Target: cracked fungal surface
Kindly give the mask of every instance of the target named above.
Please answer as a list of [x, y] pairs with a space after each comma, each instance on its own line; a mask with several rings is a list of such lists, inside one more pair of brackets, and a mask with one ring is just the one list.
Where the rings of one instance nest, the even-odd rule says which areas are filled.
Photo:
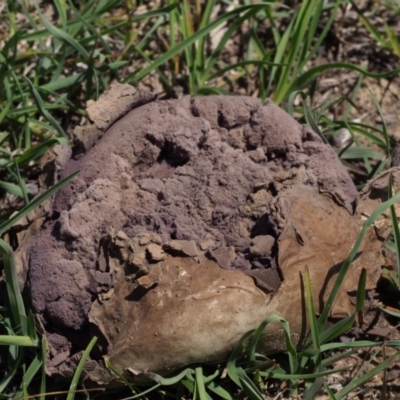
[[[22, 285], [26, 281], [33, 307], [48, 337], [50, 349], [48, 372], [67, 377], [92, 333], [98, 333], [101, 338], [86, 373], [100, 383], [111, 379], [100, 361], [105, 354], [122, 370], [167, 372], [193, 362], [222, 360], [243, 333], [255, 327], [270, 313], [279, 313], [293, 322], [295, 339], [300, 343], [307, 326], [300, 305], [302, 301], [299, 276], [307, 264], [310, 269], [319, 311], [340, 264], [346, 257], [360, 230], [361, 220], [356, 212], [358, 192], [333, 150], [306, 126], [301, 125], [268, 99], [264, 105], [257, 99], [245, 97], [185, 97], [179, 100], [155, 101], [154, 96], [123, 85], [114, 85], [112, 101], [102, 96], [100, 103], [91, 104], [93, 125], [76, 130], [76, 145], [71, 156], [69, 148], [56, 147], [56, 160], [63, 159], [58, 169], [49, 167], [54, 160], [42, 162], [44, 175], [55, 174], [61, 179], [80, 169], [79, 175], [46, 206], [47, 218], [42, 218], [25, 238], [18, 255]], [[369, 286], [373, 286], [377, 277], [380, 243], [371, 232], [369, 247], [359, 260], [350, 283], [344, 286], [337, 310], [341, 316], [352, 311], [345, 291], [352, 290], [363, 261], [370, 260]], [[267, 353], [283, 350], [283, 339], [276, 325], [265, 333], [264, 348]], [[124, 103], [122, 115], [107, 117], [109, 104], [117, 105], [122, 90], [125, 101], [127, 93], [136, 101]]]

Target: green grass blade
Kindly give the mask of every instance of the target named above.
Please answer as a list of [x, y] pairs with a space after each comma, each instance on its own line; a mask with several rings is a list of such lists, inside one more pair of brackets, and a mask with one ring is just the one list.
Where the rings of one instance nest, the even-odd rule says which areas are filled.
[[232, 93], [227, 90], [221, 88], [213, 87], [204, 87], [199, 89], [197, 95], [223, 95], [227, 96], [232, 95], [234, 94]]
[[329, 398], [329, 400], [336, 400], [336, 398], [332, 391], [326, 383], [325, 382], [324, 387], [326, 392]]
[[[161, 69], [162, 68], [157, 68], [156, 70], [158, 74], [159, 78], [163, 85], [165, 85], [166, 88], [170, 88], [171, 85], [170, 84], [169, 80]], [[150, 63], [151, 63], [151, 59], [147, 56], [146, 52], [143, 51], [139, 48], [134, 45], [132, 45], [132, 50], [136, 51], [143, 59]]]
[[397, 318], [400, 318], [400, 312], [396, 312], [385, 308], [386, 307], [378, 307], [379, 310], [387, 314]]
[[318, 320], [318, 325], [321, 333], [325, 326], [331, 310], [334, 301], [341, 285], [344, 279], [350, 265], [354, 259], [361, 245], [368, 230], [377, 218], [387, 209], [398, 201], [400, 200], [400, 192], [393, 197], [389, 199], [383, 203], [378, 207], [376, 209], [365, 222], [362, 228], [358, 238], [346, 260], [344, 262], [340, 270], [328, 299], [325, 305], [323, 312]]
[[392, 348], [400, 349], [400, 340], [388, 340], [385, 344], [389, 347], [394, 347]]
[[[318, 41], [316, 41], [318, 34], [317, 29], [320, 24], [320, 20], [323, 10], [325, 2], [319, 1], [317, 0], [315, 3], [309, 2], [311, 10], [306, 10], [309, 11], [305, 15], [306, 20], [300, 23], [301, 26], [306, 26], [307, 28], [303, 36], [304, 38], [301, 43], [300, 50], [298, 56], [298, 64], [296, 69], [296, 73], [303, 68], [304, 64], [310, 59], [308, 55], [314, 47], [313, 43], [319, 47]], [[324, 29], [328, 28], [324, 22]], [[323, 38], [322, 33], [319, 38], [319, 39]]]
[[322, 362], [322, 364], [323, 368], [332, 366], [335, 363], [339, 361], [349, 357], [353, 355], [356, 351], [355, 349], [352, 349], [350, 350], [334, 354], [333, 356], [325, 358], [324, 359]]
[[352, 64], [339, 62], [326, 64], [311, 68], [306, 72], [300, 76], [295, 79], [289, 87], [285, 91], [277, 92], [274, 97], [274, 101], [278, 104], [284, 100], [290, 93], [296, 90], [300, 90], [308, 85], [310, 80], [315, 78], [324, 71], [328, 70], [344, 68], [345, 69], [356, 71], [366, 76], [377, 79], [389, 77], [394, 75], [400, 72], [400, 68], [398, 68], [388, 72], [379, 74], [371, 73], [362, 68]]
[[353, 326], [354, 322], [354, 315], [347, 317], [337, 322], [321, 333], [320, 334], [320, 344], [325, 343], [330, 341], [338, 337], [346, 332]]
[[[45, 154], [45, 153], [52, 145], [57, 144], [69, 144], [64, 138], [55, 138], [53, 137], [49, 139], [34, 147], [32, 147], [22, 154], [20, 156], [16, 157], [15, 161], [20, 165], [38, 158]], [[14, 164], [14, 160], [8, 162], [6, 166], [11, 166]]]
[[343, 149], [338, 149], [338, 154], [341, 159], [357, 159], [370, 158], [378, 160], [383, 160], [383, 158], [382, 154], [374, 151], [371, 148], [359, 146], [360, 147], [350, 147]]
[[303, 99], [304, 99], [308, 96], [307, 95], [304, 91], [295, 91], [291, 93], [290, 94], [288, 99], [287, 110], [287, 111], [293, 118], [294, 114], [294, 103], [296, 96], [300, 94]]
[[296, 381], [303, 380], [313, 380], [320, 377], [328, 376], [332, 374], [342, 372], [347, 370], [351, 367], [347, 367], [329, 370], [318, 372], [306, 374], [288, 374], [284, 373], [266, 372], [260, 371], [260, 375], [264, 377], [269, 377], [274, 379], [285, 380], [285, 381], [290, 380]]
[[[2, 132], [0, 132], [0, 144], [4, 141], [10, 136], [10, 132], [4, 131]], [[7, 154], [12, 154], [8, 151], [6, 151]]]
[[[198, 76], [195, 66], [195, 60], [196, 56], [195, 51], [195, 47], [193, 44], [186, 46], [183, 50], [185, 54], [185, 60], [189, 71], [188, 75], [189, 85], [189, 92], [191, 95], [195, 95], [197, 91], [196, 77]], [[185, 40], [193, 35], [192, 18], [191, 19], [190, 6], [187, 0], [182, 0], [182, 14], [180, 20], [181, 28], [181, 32], [184, 40]]]
[[170, 13], [173, 10], [178, 6], [179, 2], [175, 1], [176, 2], [173, 2], [169, 5], [165, 7], [154, 10], [141, 14], [133, 16], [131, 22], [136, 22], [145, 19], [151, 18]]
[[67, 11], [66, 2], [63, 0], [55, 0], [54, 3], [57, 9], [57, 11], [60, 17], [62, 25], [62, 28], [65, 32], [67, 29], [67, 21], [68, 23], [67, 16]]
[[265, 319], [254, 332], [254, 334], [250, 342], [248, 352], [248, 356], [251, 361], [255, 361], [255, 353], [258, 341], [265, 327], [270, 323], [274, 322], [278, 322], [283, 325], [283, 329], [285, 340], [286, 346], [289, 356], [289, 361], [292, 374], [297, 370], [297, 354], [296, 349], [291, 340], [290, 327], [287, 321], [279, 316], [274, 315]]
[[84, 366], [87, 359], [97, 340], [97, 337], [93, 337], [83, 354], [82, 357], [79, 362], [71, 382], [67, 398], [67, 400], [74, 400], [75, 395], [75, 391], [78, 385], [79, 380]]
[[22, 351], [18, 351], [18, 355], [14, 361], [13, 359], [13, 362], [8, 364], [8, 372], [6, 376], [2, 379], [0, 381], [0, 394], [5, 392], [5, 388], [7, 388], [12, 380], [16, 374], [23, 358], [23, 353]]
[[[354, 143], [353, 139], [351, 139], [347, 145], [346, 145], [342, 148], [335, 150], [336, 151], [339, 158], [342, 159], [345, 157], [345, 154], [350, 148]], [[363, 157], [365, 153], [363, 151], [362, 155]]]
[[324, 383], [324, 377], [318, 377], [310, 384], [305, 386], [306, 387], [303, 394], [303, 400], [314, 400]]
[[[2, 254], [7, 294], [13, 320], [14, 327], [21, 327], [23, 335], [27, 336], [26, 313], [18, 281], [18, 278], [15, 266], [14, 256], [11, 246], [2, 239], [0, 239], [0, 253]], [[7, 339], [3, 337], [2, 342]], [[0, 234], [1, 236], [5, 231]]]
[[[33, 135], [37, 137], [35, 138], [46, 139], [50, 137], [51, 137], [51, 133], [53, 129], [51, 125], [44, 121], [33, 118], [28, 118], [27, 120], [29, 129], [32, 134]], [[24, 146], [29, 149], [32, 146]], [[64, 139], [66, 143], [67, 143], [66, 139]]]
[[384, 23], [385, 29], [390, 45], [391, 46], [387, 46], [399, 57], [400, 57], [400, 43], [397, 37], [395, 30], [386, 23]]
[[0, 189], [2, 189], [9, 193], [17, 196], [23, 198], [23, 194], [21, 189], [19, 186], [9, 182], [1, 181], [0, 182]]
[[195, 368], [196, 386], [199, 397], [200, 400], [208, 400], [208, 396], [205, 389], [204, 378], [203, 374], [203, 370], [201, 366]]
[[18, 164], [16, 160], [14, 160], [15, 167], [17, 178], [18, 183], [22, 193], [22, 197], [24, 201], [24, 205], [26, 205], [29, 203], [28, 192], [25, 182], [21, 177], [20, 170], [19, 172]]
[[314, 14], [315, 18], [314, 19], [314, 28], [313, 32], [309, 37], [309, 44], [312, 41], [315, 41], [314, 43], [312, 47], [308, 49], [306, 45], [303, 49], [307, 50], [307, 56], [303, 56], [303, 67], [312, 59], [321, 47], [322, 42], [325, 40], [328, 33], [329, 32], [337, 14], [337, 11], [342, 2], [341, 0], [336, 0], [332, 8], [334, 9], [329, 10], [329, 17], [328, 21], [324, 24], [324, 28], [320, 34], [316, 42], [314, 33], [317, 28], [320, 21], [320, 15], [317, 13]]
[[210, 75], [221, 53], [224, 49], [228, 40], [230, 40], [236, 31], [242, 26], [244, 22], [250, 20], [259, 10], [254, 8], [249, 10], [241, 16], [235, 21], [230, 25], [222, 37], [214, 51], [209, 58], [206, 63], [204, 71], [202, 74], [202, 82], [210, 81], [211, 79]]
[[192, 395], [195, 393], [195, 384], [187, 379], [183, 379], [183, 380], [179, 382], [178, 387], [177, 394], [175, 398], [177, 399], [181, 399], [184, 398], [184, 388], [188, 389], [187, 390], [193, 398], [194, 400], [195, 396], [196, 395]]
[[237, 386], [242, 387], [239, 385], [241, 385], [238, 373], [236, 364], [243, 347], [244, 343], [253, 335], [255, 331], [253, 330], [244, 334], [237, 343], [234, 348], [228, 360], [227, 367], [227, 371], [230, 378]]
[[80, 172], [78, 171], [65, 178], [52, 187], [45, 191], [45, 192], [34, 199], [27, 205], [23, 208], [15, 215], [7, 221], [0, 225], [0, 236], [4, 234], [7, 231], [16, 223], [43, 202], [55, 194], [59, 190], [77, 176], [77, 175]]
[[13, 100], [11, 99], [6, 102], [5, 106], [2, 107], [0, 114], [0, 124], [2, 123], [4, 119], [8, 114], [10, 110], [13, 103]]
[[[303, 104], [304, 114], [306, 118], [307, 124], [311, 127], [314, 132], [318, 134], [318, 135], [322, 140], [325, 144], [329, 144], [327, 139], [323, 133], [321, 131], [318, 125], [313, 116], [309, 106], [306, 103], [305, 99], [303, 97]], [[300, 91], [299, 94], [303, 93], [305, 93]]]
[[355, 10], [363, 23], [365, 27], [370, 34], [375, 40], [377, 42], [384, 48], [387, 48], [386, 38], [380, 33], [368, 19], [364, 14], [357, 6], [352, 0], [351, 2], [352, 8]]
[[161, 385], [168, 386], [173, 385], [177, 383], [183, 379], [188, 373], [193, 372], [193, 370], [189, 368], [187, 368], [175, 376], [167, 378], [165, 378], [157, 374], [149, 372], [145, 372], [143, 375], [148, 378], [151, 379]]
[[[206, 40], [204, 35], [199, 41], [196, 49], [195, 66], [195, 70], [197, 74], [198, 74], [205, 69], [205, 46]], [[201, 29], [209, 25], [212, 12], [214, 8], [215, 4], [215, 0], [210, 0], [206, 2], [206, 3], [199, 29]]]
[[46, 352], [47, 348], [47, 342], [45, 337], [43, 337], [41, 341], [41, 348], [42, 368], [41, 374], [40, 391], [40, 395], [39, 400], [45, 400], [46, 386], [46, 362], [47, 356]]
[[46, 84], [39, 86], [40, 90], [46, 91], [49, 92], [57, 92], [57, 91], [65, 89], [81, 83], [85, 80], [86, 73], [79, 73], [63, 78], [62, 78], [56, 81], [52, 81]]
[[383, 158], [383, 160], [378, 162], [371, 170], [369, 174], [367, 179], [372, 179], [381, 173], [387, 165], [387, 159], [385, 158]]
[[134, 389], [131, 385], [130, 383], [125, 376], [118, 371], [111, 363], [109, 359], [106, 357], [104, 358], [105, 364], [105, 365], [120, 381], [124, 383], [127, 388], [133, 393], [136, 393]]
[[223, 399], [228, 400], [234, 400], [234, 399], [230, 393], [221, 386], [215, 383], [216, 382], [211, 382], [207, 387], [208, 389], [216, 394]]
[[97, 68], [98, 71], [101, 72], [108, 72], [108, 70], [112, 70], [117, 71], [124, 66], [128, 64], [128, 61], [114, 61], [116, 62], [112, 62], [107, 65], [104, 65]]
[[362, 268], [362, 269], [359, 280], [357, 290], [356, 303], [356, 307], [355, 312], [357, 313], [361, 311], [362, 311], [364, 305], [366, 293], [366, 283], [367, 273], [365, 268]]
[[[334, 343], [330, 343], [321, 345], [321, 351], [324, 352], [333, 350], [346, 349], [356, 349], [370, 347], [378, 346], [382, 346], [384, 342], [376, 342], [364, 340], [359, 340], [361, 341], [357, 341], [345, 343], [340, 342]], [[387, 346], [390, 347], [398, 347], [392, 343], [387, 342]]]
[[66, 138], [68, 137], [64, 131], [55, 119], [43, 106], [43, 102], [39, 94], [35, 88], [30, 80], [26, 77], [23, 78], [28, 82], [28, 83], [30, 90], [31, 93], [34, 99], [36, 105], [38, 109], [44, 118], [46, 118], [48, 121], [54, 128], [59, 134], [62, 137]]
[[289, 76], [293, 72], [297, 77], [297, 69], [302, 67], [301, 60], [298, 55], [302, 48], [302, 43], [304, 42], [307, 29], [309, 29], [310, 18], [317, 10], [315, 0], [311, 0], [307, 1], [304, 1], [299, 4], [299, 8], [295, 15], [293, 28], [290, 32], [290, 46], [285, 48], [286, 55], [285, 60], [287, 66], [283, 68], [278, 81], [276, 91], [278, 93], [284, 93], [288, 94], [287, 88], [290, 84], [291, 80]]
[[364, 136], [370, 141], [379, 145], [380, 146], [385, 147], [384, 141], [373, 133], [371, 132], [382, 133], [379, 129], [373, 126], [361, 123], [346, 121], [335, 121], [335, 125], [336, 129], [341, 128], [346, 128], [351, 127], [351, 131], [352, 130], [359, 133]]
[[[170, 48], [171, 48], [175, 47], [176, 43], [176, 33], [178, 32], [179, 18], [179, 9], [175, 8], [169, 12], [169, 28], [171, 33], [169, 36], [169, 42]], [[173, 0], [170, 0], [168, 1], [172, 4], [178, 4], [173, 2]]]
[[8, 346], [13, 345], [23, 347], [33, 347], [37, 346], [37, 343], [29, 336], [9, 335], [0, 335], [0, 345], [4, 345]]
[[[393, 204], [390, 208], [391, 223], [393, 231], [394, 241], [396, 248], [396, 270], [397, 268], [396, 274], [397, 286], [400, 286], [400, 231], [399, 224], [394, 206]], [[391, 173], [390, 175], [388, 189], [388, 197], [391, 198], [393, 197], [393, 177]]]
[[216, 369], [214, 373], [212, 375], [206, 376], [203, 375], [203, 379], [206, 386], [207, 385], [211, 382], [220, 374], [220, 370], [218, 369]]
[[357, 79], [356, 85], [352, 91], [351, 98], [345, 98], [348, 103], [341, 119], [347, 122], [348, 122], [352, 109], [358, 110], [358, 108], [355, 103], [356, 103], [362, 84], [364, 80], [364, 76], [360, 75]]
[[[101, 43], [102, 47], [106, 50], [109, 55], [112, 51], [107, 42], [100, 33], [96, 30], [92, 24], [88, 23], [86, 19], [82, 16], [78, 9], [75, 6], [72, 1], [69, 1], [69, 6], [74, 12], [77, 17], [77, 18], [88, 31], [92, 33], [94, 41], [95, 40], [96, 40]], [[63, 30], [65, 31], [65, 27]]]
[[346, 396], [358, 387], [363, 385], [378, 374], [388, 367], [390, 363], [394, 360], [399, 357], [400, 353], [396, 351], [396, 353], [386, 359], [374, 368], [367, 372], [363, 375], [356, 379], [354, 379], [347, 385], [338, 393], [336, 393], [335, 398], [338, 400], [340, 400]]
[[248, 397], [252, 400], [264, 400], [264, 396], [262, 394], [258, 389], [256, 386], [243, 370], [242, 368], [238, 368], [238, 374], [240, 381], [241, 385], [240, 386]]
[[61, 41], [67, 43], [79, 53], [86, 61], [90, 59], [90, 55], [88, 51], [78, 42], [70, 35], [65, 31], [56, 27], [49, 21], [46, 18], [41, 12], [38, 6], [36, 4], [36, 9], [43, 24], [48, 31], [55, 37]]
[[26, 371], [24, 371], [23, 376], [23, 383], [22, 381], [23, 389], [16, 393], [15, 398], [17, 399], [22, 397], [27, 398], [28, 394], [27, 389], [29, 385], [32, 381], [41, 367], [42, 365], [42, 361], [37, 357], [35, 357], [33, 361], [31, 363]]
[[[338, 337], [347, 331], [353, 326], [355, 318], [355, 314], [352, 315], [337, 322], [321, 333], [320, 338], [320, 343], [325, 343], [330, 341]], [[365, 294], [366, 276], [366, 272], [364, 268], [362, 270], [358, 284], [355, 313], [356, 313], [362, 310], [364, 304]]]
[[381, 107], [375, 95], [370, 91], [371, 96], [375, 105], [377, 109], [381, 120], [382, 126], [382, 131], [384, 138], [385, 144], [385, 148], [387, 157], [390, 157], [390, 145], [389, 138], [386, 121], [383, 114]]
[[249, 65], [262, 67], [263, 66], [281, 66], [284, 64], [275, 64], [271, 62], [267, 61], [250, 60], [246, 61], [242, 61], [237, 63], [231, 64], [221, 69], [214, 73], [209, 76], [208, 80], [211, 81], [216, 78], [224, 75], [228, 72], [232, 70], [244, 67]]
[[320, 341], [316, 318], [315, 315], [314, 304], [312, 294], [311, 282], [308, 268], [307, 266], [305, 273], [305, 282], [306, 300], [308, 315], [310, 326], [312, 342], [314, 348], [320, 353]]
[[236, 9], [225, 14], [213, 21], [207, 26], [200, 29], [194, 34], [166, 52], [155, 60], [152, 64], [129, 75], [124, 81], [127, 82], [138, 82], [155, 69], [166, 62], [174, 56], [184, 50], [186, 47], [191, 45], [206, 35], [220, 25], [240, 13], [253, 8], [257, 9], [262, 9], [265, 5], [273, 3], [261, 3], [257, 4], [248, 5], [237, 7]]
[[[15, 109], [10, 111], [9, 116], [12, 117], [16, 118], [22, 116], [24, 116], [23, 117], [29, 113], [35, 113], [39, 110], [38, 109], [36, 105], [30, 105], [32, 106], [23, 107]], [[46, 110], [56, 110], [60, 109], [60, 105], [59, 104], [55, 104], [45, 103], [43, 108]]]
[[[293, 19], [286, 28], [284, 33], [276, 47], [275, 55], [273, 60], [274, 64], [287, 64], [284, 58], [285, 52], [289, 44], [289, 41], [294, 24], [294, 20]], [[282, 89], [277, 82], [273, 98], [274, 102], [278, 104], [281, 102], [278, 99], [284, 98], [286, 93], [281, 91]], [[278, 67], [273, 67], [270, 74], [270, 80], [267, 89], [267, 93], [269, 93], [273, 83], [276, 81], [276, 76], [278, 72]], [[289, 64], [287, 66], [283, 68], [289, 68]], [[292, 90], [289, 92], [293, 92], [296, 90]]]
[[[132, 400], [140, 398], [145, 399], [147, 398], [142, 396], [144, 396], [149, 393], [161, 386], [160, 384], [157, 384], [133, 396], [128, 397], [123, 399], [124, 400]], [[135, 393], [135, 392], [132, 388], [132, 392]], [[129, 384], [128, 387], [131, 387]]]

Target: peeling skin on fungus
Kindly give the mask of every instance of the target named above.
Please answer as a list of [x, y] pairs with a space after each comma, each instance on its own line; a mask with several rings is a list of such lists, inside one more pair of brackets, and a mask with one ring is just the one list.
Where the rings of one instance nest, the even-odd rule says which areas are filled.
[[[282, 297], [278, 296], [282, 288], [299, 285], [298, 272], [304, 271], [306, 257], [297, 257], [310, 242], [329, 246], [330, 235], [337, 235], [337, 231], [327, 229], [325, 242], [321, 244], [310, 239], [314, 228], [306, 228], [309, 218], [293, 214], [291, 210], [313, 213], [316, 207], [331, 211], [326, 223], [337, 228], [337, 218], [347, 226], [353, 239], [359, 233], [361, 221], [354, 213], [358, 199], [357, 190], [333, 150], [308, 128], [299, 124], [269, 100], [263, 105], [255, 98], [214, 96], [150, 102], [133, 109], [106, 129], [100, 140], [85, 139], [89, 144], [85, 153], [65, 161], [60, 179], [80, 169], [78, 177], [55, 196], [49, 216], [41, 225], [40, 233], [28, 235], [20, 250], [28, 261], [24, 265], [33, 307], [48, 334], [65, 336], [71, 344], [71, 355], [83, 348], [94, 329], [102, 334], [96, 358], [105, 353], [122, 369], [130, 366], [139, 370], [170, 371], [192, 362], [211, 361], [225, 357], [241, 334], [257, 326], [271, 310], [289, 319], [302, 300], [300, 290], [281, 311]], [[217, 350], [204, 342], [198, 353], [192, 351], [201, 339], [192, 332], [192, 340], [182, 345], [187, 335], [181, 338], [182, 355], [176, 348], [167, 350], [167, 342], [190, 325], [181, 318], [172, 331], [161, 340], [144, 342], [158, 312], [149, 303], [163, 291], [174, 290], [178, 277], [176, 268], [194, 281], [186, 292], [182, 286], [176, 291], [181, 303], [168, 302], [169, 297], [162, 297], [160, 312], [170, 315], [164, 326], [175, 324], [173, 315], [188, 315], [194, 311], [181, 300], [189, 295], [210, 290], [214, 281], [234, 279], [238, 273], [242, 283], [229, 295], [212, 293], [218, 300], [217, 315], [224, 314], [225, 333], [231, 317], [228, 311], [239, 298], [251, 320], [241, 319], [239, 331], [232, 332], [229, 342], [224, 344], [220, 328], [215, 328]], [[329, 287], [331, 280], [326, 280], [327, 270], [345, 259], [353, 244], [345, 241], [311, 274], [316, 283], [314, 299], [320, 299], [318, 310], [324, 305], [320, 297], [321, 284]], [[296, 309], [294, 334], [300, 342], [305, 333], [304, 315]], [[267, 332], [270, 343], [278, 343], [270, 352], [282, 350], [283, 339], [273, 335], [277, 327]], [[280, 246], [299, 249], [293, 257], [300, 260], [294, 268], [293, 259], [280, 253]], [[105, 371], [95, 364], [91, 377], [99, 382], [107, 379]], [[380, 243], [371, 235], [371, 254], [378, 257]], [[210, 321], [201, 321], [203, 310], [200, 306], [195, 313], [202, 326], [214, 326]], [[152, 345], [166, 350], [155, 357], [148, 352]], [[49, 373], [59, 373], [59, 366], [49, 362]], [[345, 302], [337, 308], [347, 313], [350, 305]], [[301, 201], [311, 197], [314, 202], [311, 208]], [[375, 270], [369, 274], [372, 286], [377, 275]], [[150, 309], [154, 313], [153, 322], [146, 319]], [[79, 128], [80, 139], [85, 135], [84, 128]], [[131, 341], [133, 331], [138, 341]], [[354, 277], [362, 268], [357, 266]]]
[[[322, 156], [333, 151], [324, 145], [315, 134], [300, 125], [269, 101], [263, 108], [257, 99], [214, 97], [150, 103], [134, 110], [111, 126], [100, 141], [82, 159], [69, 161], [62, 175], [62, 179], [77, 170], [81, 171], [77, 179], [57, 195], [53, 207], [59, 218], [46, 224], [40, 238], [40, 252], [45, 251], [46, 257], [33, 249], [30, 262], [30, 278], [33, 305], [38, 312], [46, 313], [48, 305], [58, 301], [60, 314], [57, 318], [62, 328], [79, 328], [89, 310], [94, 292], [87, 283], [84, 290], [76, 285], [73, 274], [65, 274], [62, 285], [54, 285], [53, 279], [44, 279], [50, 270], [62, 260], [76, 261], [87, 271], [94, 271], [98, 244], [111, 226], [115, 231], [122, 230], [130, 237], [142, 232], [156, 232], [165, 241], [172, 239], [194, 240], [198, 243], [208, 240], [214, 242], [213, 246], [233, 246], [248, 262], [252, 235], [268, 234], [268, 224], [260, 228], [255, 222], [267, 212], [267, 205], [254, 189], [264, 184], [266, 195], [272, 196], [283, 187], [296, 181], [315, 187], [324, 187], [334, 195], [344, 198], [348, 210], [352, 212], [358, 193], [336, 158]], [[269, 267], [268, 260], [256, 260], [252, 263], [258, 268]], [[310, 147], [319, 150], [315, 161]], [[78, 308], [82, 312], [70, 312], [69, 308]], [[251, 261], [244, 264], [250, 269]], [[337, 170], [333, 177], [326, 177]], [[310, 154], [306, 155], [303, 145]]]

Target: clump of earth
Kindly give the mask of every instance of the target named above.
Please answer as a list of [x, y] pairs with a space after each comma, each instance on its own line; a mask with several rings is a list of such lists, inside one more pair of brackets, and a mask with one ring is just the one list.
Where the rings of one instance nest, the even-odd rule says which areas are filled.
[[[125, 85], [115, 85], [97, 101], [88, 104], [88, 113], [93, 125], [75, 128], [75, 147], [56, 146], [42, 160], [41, 191], [78, 170], [79, 175], [21, 224], [31, 226], [19, 234], [20, 245], [17, 255], [20, 280], [49, 344], [47, 368], [50, 375], [69, 378], [92, 336], [98, 336], [99, 340], [85, 367], [86, 377], [101, 384], [115, 379], [105, 365], [105, 358], [121, 373], [170, 372], [193, 363], [223, 361], [245, 332], [255, 328], [269, 315], [279, 315], [290, 322], [293, 343], [301, 347], [308, 330], [304, 285], [304, 270], [309, 269], [315, 308], [320, 313], [340, 268], [355, 243], [365, 219], [386, 196], [388, 173], [371, 182], [360, 195], [334, 151], [306, 126], [300, 124], [271, 102], [248, 97], [185, 97], [178, 100], [158, 101], [153, 94]], [[362, 267], [367, 269], [367, 288], [373, 288], [380, 274], [382, 240], [389, 234], [385, 215], [381, 224], [371, 228], [342, 286], [331, 313], [335, 317], [344, 317], [355, 311], [350, 294], [355, 292]], [[259, 344], [261, 352], [271, 354], [285, 349], [283, 330], [278, 321], [267, 326]], [[399, 185], [400, 178], [395, 174], [395, 185]]]

